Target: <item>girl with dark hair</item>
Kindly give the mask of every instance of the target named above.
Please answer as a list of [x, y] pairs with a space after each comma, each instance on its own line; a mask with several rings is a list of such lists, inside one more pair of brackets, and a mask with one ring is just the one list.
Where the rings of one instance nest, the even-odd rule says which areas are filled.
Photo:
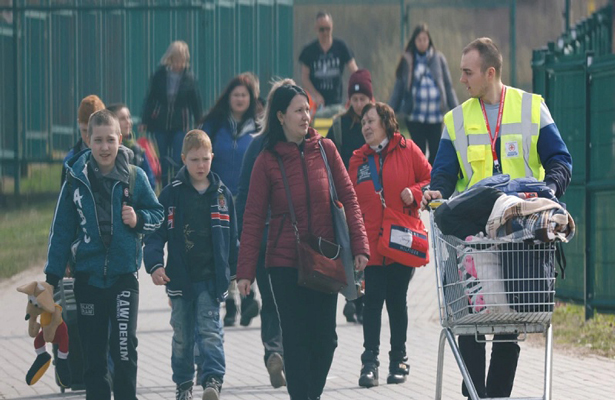
[[443, 115], [458, 105], [457, 97], [452, 85], [450, 73], [446, 59], [443, 54], [435, 49], [427, 25], [423, 23], [416, 26], [396, 69], [396, 82], [389, 103], [396, 113], [404, 114], [407, 127], [413, 140], [425, 155], [429, 148], [429, 162], [433, 165], [438, 148], [442, 130]]
[[[381, 319], [384, 302], [389, 315], [390, 333], [389, 372], [386, 383], [404, 383], [409, 372], [406, 351], [406, 337], [408, 321], [407, 308], [407, 294], [409, 283], [416, 269], [392, 260], [381, 255], [378, 250], [378, 242], [383, 223], [384, 211], [380, 196], [375, 189], [374, 180], [380, 181], [387, 207], [418, 217], [422, 188], [430, 182], [431, 167], [417, 146], [398, 133], [399, 127], [393, 111], [388, 105], [380, 102], [366, 105], [362, 112], [362, 132], [366, 142], [364, 146], [355, 151], [350, 161], [349, 174], [354, 186], [363, 216], [369, 241], [371, 257], [365, 270], [365, 287], [363, 317], [364, 351], [361, 356], [362, 366], [360, 374], [359, 385], [363, 387], [370, 387], [379, 385], [378, 375]], [[376, 167], [378, 177], [372, 176], [371, 158]]]
[[321, 151], [321, 145], [326, 153], [339, 199], [345, 208], [356, 269], [361, 271], [367, 263], [369, 250], [361, 213], [349, 177], [334, 144], [309, 127], [310, 119], [308, 97], [304, 90], [289, 79], [274, 84], [267, 101], [263, 125], [264, 148], [254, 164], [244, 214], [237, 274], [238, 288], [242, 295], [249, 295], [251, 283], [255, 277], [261, 241], [268, 214], [270, 218], [266, 255], [266, 265], [280, 320], [287, 387], [292, 400], [320, 399], [337, 345], [336, 314], [337, 294], [327, 294], [298, 285], [296, 239], [284, 182], [278, 160], [283, 164], [296, 216], [298, 232], [302, 236], [309, 232], [330, 241], [335, 241], [328, 177]]
[[[211, 168], [221, 179], [236, 198], [242, 162], [246, 151], [257, 132], [256, 120], [257, 92], [255, 80], [249, 74], [240, 74], [232, 79], [207, 115], [205, 116], [201, 127], [211, 138], [214, 156]], [[240, 325], [245, 326], [249, 325], [252, 319], [258, 315], [259, 305], [252, 292], [251, 295], [241, 300], [241, 314]], [[236, 300], [237, 294], [236, 283], [232, 282], [229, 288], [229, 294], [226, 301], [226, 313], [224, 319], [224, 326], [233, 326], [236, 320], [237, 310]]]

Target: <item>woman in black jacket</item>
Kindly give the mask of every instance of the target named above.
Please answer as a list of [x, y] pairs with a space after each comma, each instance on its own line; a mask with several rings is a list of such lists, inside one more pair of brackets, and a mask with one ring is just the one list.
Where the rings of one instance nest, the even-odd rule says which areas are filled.
[[188, 45], [182, 41], [176, 41], [171, 43], [161, 60], [161, 64], [150, 80], [149, 88], [143, 110], [141, 131], [147, 130], [154, 134], [160, 155], [162, 182], [162, 186], [167, 185], [171, 164], [177, 168], [181, 167], [181, 150], [184, 137], [187, 131], [201, 119], [202, 113], [201, 101], [197, 83], [193, 74], [189, 69], [190, 55]]

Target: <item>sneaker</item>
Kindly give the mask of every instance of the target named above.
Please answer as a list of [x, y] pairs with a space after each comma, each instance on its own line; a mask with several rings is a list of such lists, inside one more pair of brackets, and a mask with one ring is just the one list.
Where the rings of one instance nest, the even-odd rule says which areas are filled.
[[222, 380], [216, 377], [210, 376], [206, 381], [202, 398], [202, 400], [219, 400], [222, 386]]
[[192, 390], [193, 386], [193, 382], [191, 381], [186, 381], [186, 382], [176, 386], [176, 400], [192, 400], [193, 398]]
[[250, 325], [251, 321], [254, 317], [258, 316], [260, 307], [259, 306], [259, 302], [253, 298], [246, 298], [242, 299], [241, 310], [240, 325], [244, 327]]
[[368, 362], [362, 365], [361, 373], [359, 380], [359, 386], [367, 388], [373, 387], [379, 385], [378, 368], [375, 363]]
[[389, 374], [387, 378], [387, 384], [400, 384], [405, 382], [409, 373], [410, 367], [407, 361], [407, 357], [402, 360], [398, 361], [391, 361], [389, 368]]
[[344, 307], [343, 312], [343, 313], [347, 320], [347, 322], [352, 323], [356, 322], [355, 316], [356, 312], [356, 308], [355, 304], [351, 301], [347, 301]]
[[235, 324], [236, 317], [237, 311], [237, 307], [234, 300], [232, 299], [227, 299], [226, 302], [226, 312], [225, 316], [223, 320], [224, 326], [227, 327], [234, 326]]
[[267, 370], [269, 374], [271, 384], [274, 388], [278, 388], [286, 385], [286, 381], [284, 373], [284, 364], [282, 356], [278, 353], [272, 353], [268, 358], [266, 364]]

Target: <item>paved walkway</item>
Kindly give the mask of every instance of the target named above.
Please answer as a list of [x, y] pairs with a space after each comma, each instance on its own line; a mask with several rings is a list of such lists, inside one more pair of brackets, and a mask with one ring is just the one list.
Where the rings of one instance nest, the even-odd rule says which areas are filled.
[[[363, 399], [433, 399], [435, 389], [437, 348], [440, 331], [433, 265], [418, 270], [410, 285], [408, 299], [409, 303], [408, 352], [411, 369], [408, 381], [401, 385], [386, 385], [387, 359], [380, 369], [380, 386], [370, 389], [359, 388], [357, 383], [362, 349], [362, 330], [360, 325], [348, 324], [342, 315], [343, 297], [339, 300], [338, 329], [339, 343], [322, 400]], [[8, 280], [0, 282], [0, 310], [4, 316], [0, 331], [0, 399], [51, 399], [58, 398], [85, 399], [84, 392], [68, 392], [62, 395], [54, 382], [51, 368], [36, 385], [29, 387], [25, 382], [25, 374], [34, 359], [33, 341], [27, 334], [27, 324], [24, 318], [26, 303], [24, 295], [15, 291], [16, 287], [35, 279], [45, 280], [40, 267], [22, 273]], [[175, 387], [171, 379], [170, 359], [172, 330], [169, 324], [170, 310], [163, 289], [152, 284], [146, 273], [142, 271], [138, 334], [139, 348], [138, 394], [140, 399], [173, 399]], [[269, 386], [268, 376], [262, 362], [263, 350], [260, 340], [259, 321], [257, 317], [249, 328], [237, 327], [225, 330], [225, 344], [228, 368], [222, 395], [222, 399], [289, 399], [285, 388], [275, 389]], [[555, 350], [554, 355], [553, 384], [553, 399], [561, 400], [598, 399], [615, 399], [615, 360], [597, 357], [581, 357]], [[523, 343], [513, 396], [540, 396], [543, 386], [544, 345]], [[443, 399], [462, 399], [460, 392], [461, 376], [450, 351], [447, 347], [445, 361]], [[388, 318], [384, 313], [381, 354], [387, 356], [389, 339]], [[200, 398], [201, 390], [196, 388], [194, 398]]]

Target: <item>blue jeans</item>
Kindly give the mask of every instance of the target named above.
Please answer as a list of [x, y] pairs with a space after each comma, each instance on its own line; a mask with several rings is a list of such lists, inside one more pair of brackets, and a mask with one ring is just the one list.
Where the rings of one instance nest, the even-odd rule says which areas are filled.
[[[173, 179], [174, 174], [182, 167], [181, 152], [184, 138], [186, 133], [182, 131], [156, 131], [154, 134], [160, 155], [161, 175], [162, 187], [166, 186], [169, 182], [169, 178]], [[172, 169], [172, 164], [170, 160], [176, 165]], [[173, 174], [170, 177], [169, 174]]]
[[205, 357], [197, 357], [200, 363], [197, 383], [204, 384], [207, 378], [214, 376], [222, 380], [225, 373], [225, 357], [223, 345], [223, 330], [220, 315], [220, 304], [215, 297], [215, 280], [193, 283], [196, 295], [195, 299], [186, 299], [182, 297], [171, 297], [172, 306], [171, 323], [173, 328], [172, 357], [171, 361], [173, 373], [172, 379], [177, 384], [193, 380], [195, 372], [195, 344], [199, 353]]

